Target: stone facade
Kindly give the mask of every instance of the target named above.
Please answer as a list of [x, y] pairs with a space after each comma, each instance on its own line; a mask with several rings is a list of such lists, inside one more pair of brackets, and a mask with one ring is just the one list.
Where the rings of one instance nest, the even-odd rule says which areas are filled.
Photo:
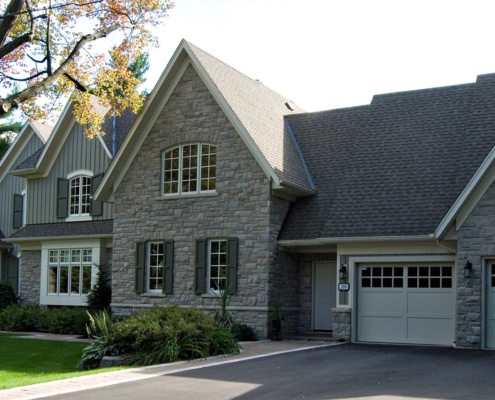
[[[194, 286], [195, 272], [195, 239], [236, 237], [238, 241], [237, 293], [230, 296], [229, 305], [235, 317], [254, 328], [259, 337], [266, 337], [268, 330], [268, 315], [270, 295], [283, 288], [288, 306], [297, 304], [297, 265], [291, 263], [288, 256], [280, 255], [277, 244], [277, 237], [290, 202], [272, 196], [268, 178], [199, 77], [193, 67], [189, 65], [133, 161], [115, 194], [114, 213], [113, 278], [112, 308], [117, 314], [155, 305], [162, 305], [176, 303], [183, 306], [193, 306], [207, 310], [218, 308], [218, 298], [213, 295], [196, 295]], [[161, 196], [162, 162], [162, 150], [187, 142], [207, 142], [217, 145], [217, 167], [216, 194], [166, 197]], [[173, 294], [135, 294], [135, 256], [136, 242], [150, 240], [174, 240]]]
[[21, 303], [39, 304], [40, 298], [40, 285], [41, 263], [41, 251], [32, 250], [30, 251], [22, 251], [20, 262], [20, 299]]
[[[457, 319], [456, 340], [459, 347], [479, 348], [481, 346], [482, 326], [482, 266], [485, 259], [495, 259], [495, 184], [492, 184], [458, 231], [458, 248], [456, 265], [457, 277], [457, 301], [456, 305]], [[467, 261], [471, 262], [473, 267], [472, 278], [464, 278], [464, 267]]]
[[351, 327], [352, 327], [351, 312], [351, 308], [332, 308], [333, 316], [333, 337], [340, 340], [345, 341], [351, 341], [351, 336], [352, 332]]

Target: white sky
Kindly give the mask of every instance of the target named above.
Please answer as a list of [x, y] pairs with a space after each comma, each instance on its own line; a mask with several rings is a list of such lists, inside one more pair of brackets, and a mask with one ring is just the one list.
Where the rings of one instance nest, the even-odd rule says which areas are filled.
[[369, 103], [374, 94], [473, 82], [478, 74], [495, 72], [495, 0], [272, 0], [175, 0], [176, 5], [158, 32], [161, 46], [151, 51], [147, 86], [154, 84], [165, 67], [182, 37], [252, 78], [257, 79], [308, 111], [345, 107]]

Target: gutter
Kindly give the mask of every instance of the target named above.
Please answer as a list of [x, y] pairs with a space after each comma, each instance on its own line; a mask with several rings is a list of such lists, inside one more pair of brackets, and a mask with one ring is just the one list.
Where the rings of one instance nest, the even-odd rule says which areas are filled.
[[436, 240], [430, 235], [416, 235], [412, 236], [379, 236], [347, 237], [321, 238], [302, 240], [279, 240], [278, 243], [281, 246], [307, 246], [314, 245], [337, 244], [368, 242], [378, 243], [395, 242], [418, 241], [429, 241]]
[[57, 240], [57, 241], [64, 240], [89, 239], [93, 239], [112, 238], [114, 234], [102, 234], [100, 235], [87, 235], [65, 236], [53, 236], [39, 237], [17, 238], [7, 238], [3, 239], [4, 242], [13, 243], [42, 242], [40, 241]]

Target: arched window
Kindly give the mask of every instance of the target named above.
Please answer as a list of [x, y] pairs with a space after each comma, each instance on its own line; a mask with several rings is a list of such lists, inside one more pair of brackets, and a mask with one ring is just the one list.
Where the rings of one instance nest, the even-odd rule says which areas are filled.
[[74, 177], [70, 179], [70, 190], [69, 213], [70, 216], [76, 216], [89, 215], [90, 211], [91, 179], [92, 178], [88, 176], [80, 175]]
[[174, 147], [163, 152], [163, 180], [162, 193], [166, 195], [209, 192], [215, 191], [216, 187], [216, 145], [200, 143], [193, 144], [186, 144]]

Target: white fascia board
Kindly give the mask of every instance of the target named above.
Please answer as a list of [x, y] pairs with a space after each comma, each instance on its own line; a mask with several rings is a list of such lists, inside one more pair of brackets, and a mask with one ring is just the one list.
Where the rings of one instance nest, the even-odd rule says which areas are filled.
[[78, 240], [95, 239], [99, 239], [112, 238], [114, 234], [102, 234], [100, 235], [82, 235], [70, 236], [40, 237], [18, 238], [5, 238], [1, 240], [7, 243], [25, 243], [33, 242], [56, 241], [63, 241]]
[[326, 244], [341, 244], [346, 243], [373, 242], [377, 243], [396, 242], [419, 241], [435, 241], [433, 235], [416, 235], [412, 236], [378, 236], [356, 237], [344, 237], [324, 238], [320, 238], [304, 240], [279, 240], [278, 243], [281, 246], [312, 246], [316, 245], [320, 246]]
[[462, 207], [468, 199], [492, 164], [495, 158], [495, 147], [493, 147], [488, 155], [482, 163], [469, 182], [455, 201], [438, 226], [435, 230], [434, 234], [436, 238], [440, 238], [453, 222]]
[[[32, 125], [30, 123], [26, 123], [9, 147], [7, 151], [4, 155], [0, 162], [0, 182], [5, 178], [12, 166], [19, 156], [23, 149], [26, 143], [28, 143], [34, 132]], [[30, 127], [31, 132], [25, 133]]]
[[[75, 117], [70, 113], [72, 102], [69, 100], [66, 105], [62, 114], [59, 118], [45, 147], [36, 164], [36, 170], [40, 171], [40, 176], [46, 177], [57, 158], [69, 134], [75, 123]], [[69, 117], [69, 121], [65, 120]], [[48, 158], [46, 162], [44, 158]], [[66, 127], [64, 130], [64, 124]]]
[[280, 186], [281, 182], [274, 170], [258, 147], [249, 133], [218, 88], [206, 71], [192, 50], [188, 46], [184, 46], [185, 49], [192, 61], [192, 64], [196, 71], [207, 87], [212, 95], [219, 105], [222, 110], [226, 115], [230, 122], [239, 134], [241, 138], [255, 158], [267, 177], [271, 179], [276, 186]]
[[[139, 114], [131, 129], [109, 167], [104, 175], [102, 180], [95, 193], [93, 198], [104, 201], [108, 201], [120, 184], [146, 137], [148, 132], [156, 121], [162, 109], [172, 92], [169, 88], [167, 95], [162, 97], [161, 99], [157, 99], [158, 94], [165, 81], [179, 58], [184, 48], [186, 41], [183, 39], [164, 70], [145, 104], [144, 108]], [[143, 122], [144, 118], [151, 106], [155, 101], [161, 101], [150, 118]], [[138, 145], [134, 145], [130, 152], [126, 152], [134, 136], [139, 134], [136, 132], [144, 132], [147, 134], [142, 134], [138, 141]], [[177, 75], [181, 75], [189, 63], [185, 62]], [[172, 83], [173, 89], [177, 85], [179, 77], [176, 77]], [[112, 185], [111, 191], [105, 190], [108, 185]], [[116, 169], [118, 171], [117, 176], [113, 178]], [[146, 125], [141, 127], [142, 123]]]
[[[108, 149], [106, 144], [103, 139], [103, 136], [99, 135], [97, 135], [97, 139], [98, 139], [105, 152], [110, 160], [113, 158], [112, 154], [110, 149]], [[112, 140], [113, 142], [113, 137]]]

